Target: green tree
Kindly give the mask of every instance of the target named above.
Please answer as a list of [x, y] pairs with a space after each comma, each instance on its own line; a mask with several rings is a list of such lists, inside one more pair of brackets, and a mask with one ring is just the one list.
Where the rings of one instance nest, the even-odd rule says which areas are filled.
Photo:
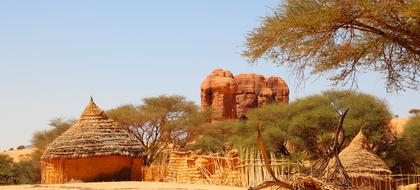
[[185, 100], [185, 97], [179, 96], [161, 96], [142, 99], [144, 104], [138, 105], [125, 105], [111, 110], [107, 112], [109, 116], [119, 123], [123, 127], [125, 127], [133, 133], [147, 149], [147, 156], [145, 160], [145, 165], [150, 165], [158, 154], [162, 151], [169, 148], [177, 150], [184, 148], [193, 133], [189, 133], [194, 126], [189, 124], [197, 121], [189, 117], [195, 116], [198, 111], [198, 107], [193, 102]]
[[237, 126], [234, 130], [233, 142], [236, 147], [241, 148], [259, 149], [257, 144], [258, 140], [256, 127], [258, 124], [258, 122], [263, 122], [264, 128], [262, 132], [264, 139], [265, 144], [268, 151], [276, 153], [278, 155], [289, 156], [290, 154], [287, 148], [288, 140], [287, 134], [288, 130], [288, 105], [280, 104], [268, 104], [263, 107], [252, 110], [248, 115], [248, 120]]
[[319, 1], [307, 0], [288, 0], [278, 7], [272, 15], [264, 18], [261, 26], [249, 33], [247, 38], [246, 49], [243, 54], [251, 62], [255, 62], [261, 58], [266, 58], [278, 64], [286, 64], [293, 68], [302, 79], [305, 71], [311, 70], [311, 74], [333, 74], [330, 79], [336, 84], [340, 83], [345, 84], [350, 81], [355, 82], [358, 71], [371, 70], [383, 74], [386, 79], [387, 90], [402, 90], [406, 88], [418, 88], [419, 84], [417, 79], [420, 74], [420, 2], [416, 0], [404, 0], [400, 1], [388, 0], [377, 1], [371, 0], [351, 0], [331, 1], [323, 0]]
[[21, 161], [19, 162], [14, 164], [14, 169], [15, 179], [17, 184], [32, 184], [38, 180], [38, 175], [40, 175], [36, 172], [38, 172], [34, 166], [34, 163], [30, 160], [24, 160], [26, 161]]
[[420, 120], [420, 116], [415, 116], [417, 117], [413, 117], [407, 124], [403, 133], [403, 138], [405, 138], [411, 144], [413, 152], [417, 155], [418, 160], [416, 161], [420, 161]]
[[13, 160], [9, 156], [1, 154], [0, 155], [0, 184], [15, 184], [17, 183], [15, 179], [14, 178]]
[[261, 121], [263, 125], [263, 137], [268, 150], [284, 156], [291, 156], [291, 158], [312, 159], [317, 159], [324, 156], [328, 152], [331, 145], [336, 126], [339, 120], [338, 112], [345, 108], [350, 108], [343, 125], [344, 135], [343, 148], [347, 145], [358, 132], [362, 129], [373, 145], [374, 150], [378, 153], [385, 151], [390, 143], [388, 132], [385, 127], [391, 117], [391, 115], [385, 103], [370, 95], [348, 91], [326, 91], [319, 95], [309, 96], [286, 105], [277, 104], [267, 105], [261, 108], [255, 109], [250, 113], [250, 117], [245, 126], [238, 127], [234, 139], [235, 144], [244, 147], [253, 147], [257, 146], [257, 137], [256, 126]]
[[200, 124], [201, 133], [197, 139], [193, 143], [189, 144], [187, 148], [203, 154], [215, 154], [219, 155], [224, 156], [233, 148], [233, 139], [232, 139], [235, 135], [235, 129], [241, 127], [239, 126], [243, 123], [239, 121], [232, 121], [226, 120], [228, 121], [220, 121], [213, 123]]
[[35, 174], [33, 165], [31, 161], [23, 161], [16, 163], [13, 162], [12, 158], [6, 155], [2, 154], [0, 154], [0, 185], [11, 184], [30, 184], [34, 182]]
[[307, 152], [310, 158], [317, 158], [326, 154], [329, 150], [334, 132], [339, 120], [338, 112], [346, 107], [350, 109], [344, 121], [343, 126], [344, 133], [343, 140], [343, 148], [348, 145], [353, 138], [361, 129], [367, 135], [372, 145], [375, 152], [379, 153], [386, 150], [390, 142], [388, 132], [385, 127], [391, 118], [391, 114], [388, 108], [384, 102], [371, 95], [349, 91], [326, 91], [320, 95], [310, 96], [295, 102], [290, 105], [290, 118], [289, 133], [292, 143], [296, 149]]

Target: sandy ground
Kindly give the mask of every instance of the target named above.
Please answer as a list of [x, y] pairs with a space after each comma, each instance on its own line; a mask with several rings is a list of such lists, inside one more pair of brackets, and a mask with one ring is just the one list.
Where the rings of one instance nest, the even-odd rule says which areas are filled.
[[147, 190], [208, 190], [245, 190], [248, 188], [244, 188], [225, 186], [210, 185], [196, 184], [185, 184], [173, 183], [151, 182], [104, 182], [100, 183], [76, 183], [68, 184], [46, 185], [28, 185], [6, 186], [0, 186], [0, 190], [79, 190], [77, 189], [86, 190]]
[[9, 156], [13, 159], [14, 162], [18, 162], [22, 160], [25, 160], [30, 159], [30, 156], [35, 149], [36, 148], [24, 148], [26, 149], [19, 150], [15, 150], [3, 152], [0, 152], [0, 154], [5, 154]]

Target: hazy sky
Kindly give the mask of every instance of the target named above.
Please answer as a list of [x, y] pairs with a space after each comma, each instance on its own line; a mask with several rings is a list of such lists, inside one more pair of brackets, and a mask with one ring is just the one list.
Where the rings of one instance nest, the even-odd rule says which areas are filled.
[[[269, 76], [274, 75], [283, 77], [291, 88], [291, 100], [332, 88], [323, 77], [307, 82], [305, 86], [296, 87], [296, 80], [285, 67], [279, 67], [263, 60], [257, 65], [249, 65], [240, 54], [244, 47], [246, 33], [258, 25], [262, 17], [270, 14], [279, 1], [271, 0], [172, 0], [136, 1], [132, 0], [112, 1], [103, 0], [33, 1], [1, 0], [0, 8], [0, 150], [24, 144], [30, 144], [30, 138], [34, 131], [48, 128], [48, 122], [55, 117], [73, 118], [78, 117], [92, 95], [98, 105], [104, 109], [109, 109], [127, 103], [140, 103], [142, 98], [164, 94], [176, 94], [183, 95], [199, 104], [200, 96], [200, 83], [211, 71], [218, 67], [230, 70], [235, 74], [253, 72]], [[420, 93], [416, 91], [407, 91], [400, 94], [392, 94], [386, 93], [381, 76], [369, 72], [360, 77], [358, 90], [373, 94], [388, 102], [393, 113], [402, 116], [408, 116], [408, 109], [420, 106]]]

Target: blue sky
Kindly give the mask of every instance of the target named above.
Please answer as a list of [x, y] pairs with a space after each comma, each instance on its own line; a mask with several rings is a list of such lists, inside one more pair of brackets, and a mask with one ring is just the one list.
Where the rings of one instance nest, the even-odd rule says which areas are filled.
[[[29, 144], [31, 136], [34, 131], [48, 128], [48, 122], [55, 117], [73, 118], [78, 117], [92, 94], [99, 106], [108, 109], [127, 103], [140, 103], [142, 98], [164, 94], [180, 94], [199, 104], [200, 94], [200, 83], [211, 71], [218, 67], [230, 70], [235, 74], [242, 73], [257, 73], [269, 76], [274, 75], [283, 77], [291, 88], [291, 100], [333, 88], [324, 76], [309, 81], [303, 86], [296, 86], [296, 80], [286, 67], [279, 67], [263, 60], [256, 65], [249, 65], [240, 54], [244, 47], [246, 33], [258, 25], [262, 17], [270, 14], [279, 1], [271, 0], [178, 0], [132, 1], [86, 0], [58, 1], [49, 0], [31, 1], [2, 0], [0, 4], [0, 122], [0, 150], [24, 144]], [[388, 102], [392, 112], [401, 116], [407, 116], [408, 109], [419, 106], [420, 92], [411, 90], [397, 94], [389, 94], [385, 90], [381, 76], [374, 73], [366, 73], [360, 77], [358, 90], [373, 94]]]

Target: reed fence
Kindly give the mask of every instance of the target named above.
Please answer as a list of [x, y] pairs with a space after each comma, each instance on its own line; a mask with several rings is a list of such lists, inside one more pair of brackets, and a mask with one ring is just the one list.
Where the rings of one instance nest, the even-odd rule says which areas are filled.
[[[196, 155], [191, 152], [165, 153], [159, 156], [156, 162], [146, 169], [144, 173], [146, 181], [159, 181], [185, 183], [191, 183], [225, 185], [243, 187], [251, 187], [256, 186], [266, 181], [273, 180], [265, 166], [261, 153], [256, 151], [242, 151], [238, 157], [224, 157], [208, 155]], [[367, 183], [370, 187], [369, 189], [383, 189], [387, 190], [396, 189], [401, 186], [412, 184], [420, 183], [420, 174], [393, 174], [395, 175], [377, 176], [379, 175], [365, 176], [367, 178], [351, 178], [351, 182], [353, 186], [359, 186]], [[270, 153], [270, 165], [276, 177], [281, 180], [287, 182], [291, 179], [292, 175], [298, 173], [302, 172], [308, 169], [301, 165], [283, 158], [276, 157], [274, 153]]]

